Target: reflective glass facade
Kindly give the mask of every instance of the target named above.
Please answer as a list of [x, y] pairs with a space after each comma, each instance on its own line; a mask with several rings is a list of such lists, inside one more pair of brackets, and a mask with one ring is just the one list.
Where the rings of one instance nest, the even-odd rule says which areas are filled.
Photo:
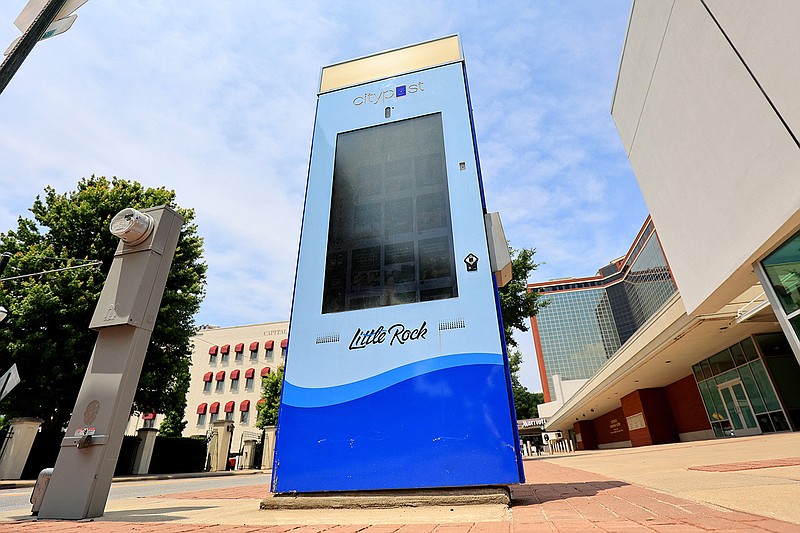
[[[693, 371], [715, 435], [721, 437], [792, 430], [771, 377], [776, 375], [776, 366], [773, 361], [791, 357], [791, 352], [784, 336], [780, 333], [759, 335], [746, 339], [708, 358], [693, 366]], [[785, 388], [779, 387], [784, 394], [796, 388], [791, 385]]]
[[534, 284], [529, 289], [540, 292], [551, 302], [536, 315], [539, 344], [542, 352], [539, 356], [544, 364], [548, 390], [553, 390], [552, 375], [559, 375], [563, 380], [588, 379], [655, 313], [675, 294], [676, 288], [662, 250], [655, 234], [652, 222], [648, 221], [627, 256], [600, 269], [598, 277], [570, 282], [561, 281], [545, 284]]
[[544, 356], [550, 390], [552, 390], [552, 375], [559, 375], [564, 379], [585, 379], [594, 374], [621, 345], [608, 297], [604, 287], [577, 291], [548, 294], [551, 303], [537, 314], [537, 323], [541, 338], [541, 345]]
[[762, 262], [765, 272], [786, 316], [796, 335], [800, 338], [800, 233], [797, 233]]

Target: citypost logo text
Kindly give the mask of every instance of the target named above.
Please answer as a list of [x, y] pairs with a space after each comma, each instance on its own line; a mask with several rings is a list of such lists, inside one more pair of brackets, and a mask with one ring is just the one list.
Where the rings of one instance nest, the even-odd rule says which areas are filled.
[[389, 89], [376, 93], [366, 93], [353, 99], [353, 105], [357, 107], [365, 105], [376, 105], [387, 102], [393, 99], [400, 98], [420, 92], [424, 92], [424, 82], [397, 86], [393, 89]]

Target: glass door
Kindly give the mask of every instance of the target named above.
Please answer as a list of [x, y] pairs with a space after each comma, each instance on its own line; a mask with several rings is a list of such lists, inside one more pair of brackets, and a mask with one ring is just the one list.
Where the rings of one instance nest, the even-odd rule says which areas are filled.
[[736, 436], [743, 436], [761, 434], [760, 428], [757, 422], [743, 386], [741, 380], [735, 380], [718, 385], [719, 392], [723, 399], [726, 410]]

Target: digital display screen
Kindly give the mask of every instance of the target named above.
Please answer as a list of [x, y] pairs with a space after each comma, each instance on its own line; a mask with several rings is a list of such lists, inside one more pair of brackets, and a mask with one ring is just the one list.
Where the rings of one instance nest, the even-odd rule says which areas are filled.
[[441, 113], [420, 117], [343, 133], [337, 135], [325, 271], [322, 313], [331, 313], [457, 297], [457, 289]]

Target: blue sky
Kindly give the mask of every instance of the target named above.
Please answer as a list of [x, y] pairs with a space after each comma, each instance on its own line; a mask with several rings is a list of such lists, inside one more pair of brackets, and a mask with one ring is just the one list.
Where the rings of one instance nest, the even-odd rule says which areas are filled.
[[[207, 296], [196, 322], [228, 326], [288, 319], [319, 72], [323, 65], [459, 32], [465, 53], [488, 208], [500, 212], [512, 247], [536, 247], [538, 260], [546, 262], [529, 281], [594, 274], [599, 267], [626, 252], [648, 213], [609, 113], [630, 7], [629, 0], [592, 0], [505, 2], [362, 2], [166, 1], [91, 0], [79, 10], [71, 31], [39, 44], [0, 97], [0, 232], [11, 230], [47, 184], [62, 192], [72, 190], [83, 175], [115, 176], [176, 190], [179, 205], [195, 208], [209, 270]], [[0, 50], [19, 34], [13, 22], [27, 0], [6, 0], [0, 3]], [[533, 390], [541, 391], [530, 333], [516, 333], [524, 356], [522, 382]]]

